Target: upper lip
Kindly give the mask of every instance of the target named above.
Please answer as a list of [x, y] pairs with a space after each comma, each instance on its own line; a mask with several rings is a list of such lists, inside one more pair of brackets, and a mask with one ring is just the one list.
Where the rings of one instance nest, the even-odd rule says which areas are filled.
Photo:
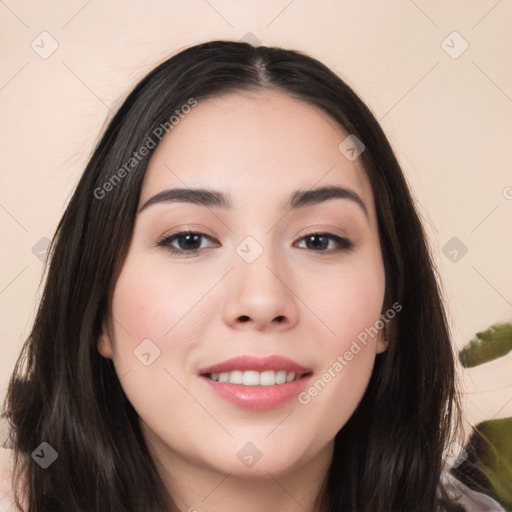
[[286, 357], [275, 355], [264, 357], [260, 357], [247, 355], [243, 355], [206, 367], [199, 369], [199, 374], [204, 375], [214, 373], [218, 373], [236, 371], [256, 371], [260, 372], [269, 370], [278, 371], [294, 372], [298, 374], [310, 373], [310, 369]]

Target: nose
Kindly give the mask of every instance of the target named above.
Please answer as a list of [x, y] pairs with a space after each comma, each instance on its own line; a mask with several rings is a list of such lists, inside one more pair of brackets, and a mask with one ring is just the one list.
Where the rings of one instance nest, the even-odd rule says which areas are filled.
[[253, 329], [260, 331], [270, 330], [277, 331], [287, 330], [293, 327], [298, 321], [298, 315], [297, 298], [293, 291], [293, 285], [290, 273], [285, 270], [284, 264], [278, 265], [277, 258], [270, 255], [271, 250], [265, 250], [253, 263], [247, 263], [236, 255], [234, 269], [228, 274], [226, 283], [227, 295], [223, 310], [224, 321], [233, 328], [246, 330]]

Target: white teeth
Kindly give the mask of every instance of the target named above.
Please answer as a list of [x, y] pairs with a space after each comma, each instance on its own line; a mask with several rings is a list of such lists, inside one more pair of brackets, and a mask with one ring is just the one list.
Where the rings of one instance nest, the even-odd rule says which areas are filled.
[[259, 384], [263, 386], [271, 386], [276, 384], [276, 373], [273, 371], [263, 371], [259, 376]]
[[225, 372], [228, 373], [229, 377], [228, 381], [233, 384], [242, 384], [243, 382], [243, 372], [239, 371], [234, 371], [230, 372]]
[[255, 371], [245, 371], [247, 372], [243, 372], [242, 383], [243, 384], [247, 386], [254, 386], [259, 385], [260, 381], [260, 376], [259, 372]]
[[246, 371], [244, 372], [236, 370], [238, 371], [215, 373], [210, 374], [211, 379], [220, 383], [225, 383], [240, 384], [248, 386], [267, 386], [278, 385], [297, 380], [302, 376], [296, 376], [295, 372], [287, 372], [283, 370], [275, 371], [270, 370], [261, 372], [253, 371]]
[[276, 372], [275, 383], [278, 384], [282, 384], [286, 382], [287, 376], [287, 372], [282, 370]]

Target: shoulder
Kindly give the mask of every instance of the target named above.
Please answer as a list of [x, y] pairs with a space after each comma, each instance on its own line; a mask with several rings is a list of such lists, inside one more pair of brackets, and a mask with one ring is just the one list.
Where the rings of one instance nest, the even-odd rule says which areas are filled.
[[450, 473], [450, 472], [446, 471], [441, 475], [441, 480], [449, 496], [463, 507], [466, 512], [507, 512], [500, 504], [490, 497], [483, 493], [475, 491], [471, 489], [456, 478]]
[[15, 512], [19, 511], [15, 504], [12, 477], [13, 479], [13, 450], [4, 447], [0, 447], [0, 512]]

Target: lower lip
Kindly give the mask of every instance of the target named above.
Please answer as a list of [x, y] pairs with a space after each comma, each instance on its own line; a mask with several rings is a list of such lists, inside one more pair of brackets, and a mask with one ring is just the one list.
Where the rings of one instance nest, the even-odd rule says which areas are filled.
[[223, 399], [240, 408], [254, 410], [267, 410], [279, 407], [298, 395], [307, 385], [311, 378], [310, 374], [298, 380], [292, 382], [270, 386], [249, 386], [227, 383], [220, 383], [205, 376], [200, 376], [212, 390]]

